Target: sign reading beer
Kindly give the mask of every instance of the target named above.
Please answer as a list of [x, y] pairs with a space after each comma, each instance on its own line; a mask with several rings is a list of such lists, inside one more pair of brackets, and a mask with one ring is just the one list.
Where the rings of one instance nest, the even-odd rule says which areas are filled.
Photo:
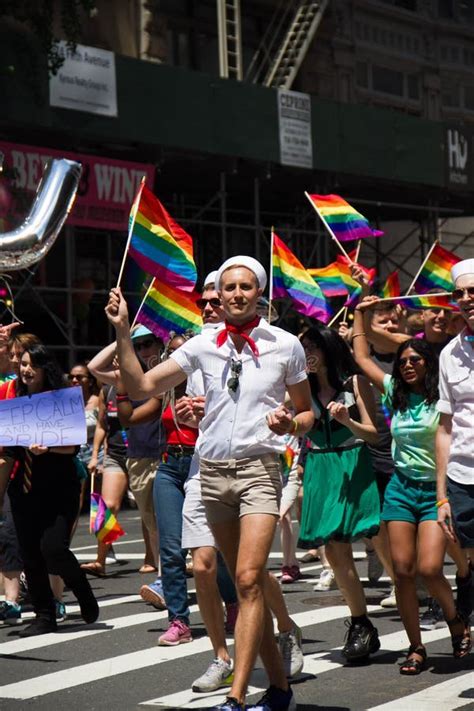
[[[4, 194], [0, 204], [0, 220], [4, 219], [7, 223], [13, 218], [17, 224], [26, 213], [24, 195], [31, 194], [30, 205], [44, 169], [47, 158], [57, 157], [68, 158], [82, 163], [82, 175], [75, 203], [68, 218], [67, 224], [121, 231], [127, 231], [130, 208], [143, 175], [146, 176], [148, 186], [153, 189], [154, 165], [135, 163], [87, 155], [23, 145], [0, 142], [0, 152], [3, 156], [3, 173], [12, 177], [7, 180], [0, 175], [0, 188]], [[22, 201], [17, 199], [17, 193], [22, 195]]]

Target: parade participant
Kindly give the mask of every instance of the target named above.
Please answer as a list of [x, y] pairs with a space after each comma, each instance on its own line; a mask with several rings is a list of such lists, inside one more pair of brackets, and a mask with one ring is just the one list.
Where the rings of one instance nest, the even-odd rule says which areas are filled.
[[[77, 516], [79, 505], [80, 485], [74, 460], [76, 452], [76, 447], [49, 447], [33, 443], [28, 449], [12, 447], [11, 452], [15, 459], [14, 477], [9, 489], [13, 517], [17, 533], [29, 592], [37, 618], [19, 634], [24, 637], [39, 635], [56, 630], [56, 608], [47, 573], [60, 576], [78, 599], [82, 615], [87, 624], [94, 622], [98, 618], [99, 609], [89, 584], [69, 546], [71, 531]], [[51, 355], [42, 345], [33, 345], [25, 349], [20, 362], [19, 380], [16, 390], [16, 397], [35, 394], [64, 387], [64, 377]]]
[[[193, 682], [192, 689], [197, 692], [208, 692], [231, 683], [233, 665], [226, 643], [224, 631], [233, 634], [238, 611], [238, 603], [234, 586], [208, 523], [201, 492], [198, 455], [196, 451], [191, 465], [190, 474], [185, 485], [185, 500], [183, 510], [183, 547], [191, 549], [196, 590], [200, 612], [212, 643], [215, 657], [205, 672]], [[286, 674], [290, 678], [296, 677], [302, 670], [304, 662], [301, 646], [301, 632], [289, 616], [280, 587], [274, 576], [268, 573], [268, 582], [265, 586], [265, 597], [277, 619], [279, 648], [282, 654]], [[225, 320], [221, 301], [215, 287], [216, 271], [207, 276], [204, 284], [202, 298], [197, 304], [202, 308], [203, 330], [215, 329]], [[177, 409], [189, 422], [189, 415], [193, 416], [198, 425], [204, 414], [204, 387], [201, 374], [197, 373], [188, 379], [187, 392], [193, 398], [182, 398], [177, 404]], [[269, 306], [261, 296], [257, 303], [257, 310], [261, 308], [268, 316]], [[221, 595], [226, 607], [225, 631], [224, 625]]]
[[439, 602], [451, 631], [454, 657], [460, 658], [468, 654], [471, 644], [469, 629], [457, 613], [450, 586], [443, 574], [443, 567], [446, 545], [442, 532], [437, 525], [434, 443], [439, 417], [436, 407], [438, 396], [438, 360], [434, 349], [424, 340], [415, 338], [402, 343], [397, 350], [392, 376], [385, 373], [371, 359], [365, 334], [363, 311], [373, 305], [373, 297], [367, 297], [356, 307], [354, 323], [354, 350], [357, 362], [374, 384], [385, 396], [384, 400], [391, 412], [392, 454], [395, 466], [395, 471], [386, 489], [382, 517], [387, 523], [389, 539], [394, 570], [398, 608], [410, 642], [410, 647], [405, 661], [400, 668], [400, 674], [413, 675], [419, 674], [426, 664], [426, 648], [422, 645], [415, 578], [418, 570], [433, 597]]
[[[234, 681], [227, 700], [217, 708], [223, 710], [242, 709], [249, 677], [258, 652], [269, 675], [270, 687], [256, 708], [291, 710], [295, 705], [273, 634], [273, 624], [263, 596], [264, 572], [278, 517], [281, 481], [277, 454], [284, 449], [278, 436], [297, 431], [304, 434], [313, 422], [303, 351], [296, 338], [256, 317], [256, 303], [266, 284], [265, 270], [259, 262], [247, 256], [239, 256], [225, 262], [218, 271], [216, 284], [226, 316], [225, 328], [203, 333], [180, 349], [165, 363], [146, 373], [141, 372], [129, 339], [127, 307], [119, 289], [112, 289], [106, 310], [107, 316], [116, 329], [122, 377], [129, 391], [136, 397], [148, 397], [183, 382], [195, 370], [202, 371], [206, 396], [206, 409], [199, 441], [202, 492], [208, 520], [229, 568], [235, 575], [240, 607], [236, 628], [236, 657]], [[283, 404], [286, 389], [290, 395], [296, 414], [293, 419]]]
[[351, 612], [351, 619], [342, 654], [350, 662], [366, 658], [381, 647], [377, 631], [368, 617], [365, 596], [354, 562], [351, 543], [364, 537], [370, 538], [378, 533], [380, 522], [379, 496], [366, 443], [376, 444], [375, 405], [370, 385], [360, 373], [345, 341], [332, 329], [322, 326], [310, 328], [302, 335], [301, 340], [306, 356], [316, 421], [314, 428], [307, 434], [300, 459], [305, 468], [303, 504], [299, 545], [310, 549], [325, 544], [325, 553], [335, 575], [336, 582]]
[[[142, 528], [145, 545], [145, 559], [138, 572], [143, 573], [159, 572], [159, 551], [158, 534], [153, 499], [153, 487], [156, 474], [164, 448], [164, 432], [161, 423], [161, 398], [151, 398], [147, 400], [134, 401], [130, 399], [121, 380], [116, 361], [116, 344], [112, 343], [96, 355], [89, 365], [93, 372], [102, 382], [114, 387], [116, 391], [117, 413], [121, 431], [127, 431], [126, 467], [130, 489], [135, 498], [142, 521]], [[134, 348], [144, 368], [152, 367], [161, 360], [164, 343], [142, 324], [133, 329], [131, 336]], [[163, 609], [163, 601], [161, 593], [159, 609]]]
[[92, 447], [99, 410], [99, 389], [95, 380], [86, 363], [77, 363], [71, 367], [67, 377], [68, 382], [71, 387], [80, 386], [82, 389], [85, 407], [87, 434], [87, 442], [81, 446], [78, 456], [79, 460], [87, 467], [92, 455]]
[[457, 603], [459, 612], [468, 623], [473, 608], [474, 588], [474, 456], [473, 433], [474, 407], [474, 259], [467, 259], [453, 266], [451, 272], [455, 287], [453, 295], [465, 322], [465, 329], [442, 351], [440, 361], [440, 399], [437, 406], [441, 416], [436, 438], [438, 522], [450, 541], [457, 540], [471, 563], [464, 575], [458, 573], [456, 580], [458, 593]]

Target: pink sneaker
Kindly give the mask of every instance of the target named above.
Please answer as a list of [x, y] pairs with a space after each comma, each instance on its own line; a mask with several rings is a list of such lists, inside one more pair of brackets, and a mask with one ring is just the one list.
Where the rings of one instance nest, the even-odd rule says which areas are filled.
[[239, 606], [238, 602], [234, 603], [226, 603], [226, 616], [225, 629], [226, 633], [230, 635], [234, 633], [235, 627], [236, 622], [239, 610]]
[[176, 646], [182, 643], [188, 643], [192, 641], [192, 637], [190, 627], [177, 618], [170, 623], [166, 632], [159, 637], [158, 642], [158, 646]]
[[299, 567], [296, 565], [292, 566], [283, 566], [280, 581], [283, 584], [289, 584], [295, 582], [301, 578], [301, 573]]

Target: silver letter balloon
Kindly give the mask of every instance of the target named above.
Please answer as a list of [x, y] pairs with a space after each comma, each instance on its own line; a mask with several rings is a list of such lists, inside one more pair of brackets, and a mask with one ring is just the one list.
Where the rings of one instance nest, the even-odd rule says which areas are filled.
[[5, 233], [0, 233], [0, 270], [13, 271], [28, 268], [43, 258], [53, 245], [72, 207], [78, 186], [82, 168], [80, 163], [66, 159], [52, 159], [47, 162], [43, 176], [38, 186], [35, 199], [29, 214], [18, 228]]

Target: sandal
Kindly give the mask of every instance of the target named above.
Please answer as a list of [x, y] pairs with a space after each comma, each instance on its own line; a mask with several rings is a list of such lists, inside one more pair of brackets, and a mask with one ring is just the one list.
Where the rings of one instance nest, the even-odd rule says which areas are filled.
[[157, 572], [157, 568], [153, 565], [151, 564], [145, 563], [140, 567], [138, 572], [141, 574], [148, 574], [155, 573]]
[[[420, 644], [418, 645], [410, 645], [405, 661], [400, 666], [400, 674], [405, 675], [418, 675], [426, 667], [427, 655], [424, 645]], [[419, 657], [421, 657], [421, 660], [414, 657], [415, 653]]]
[[[458, 659], [460, 659], [466, 656], [470, 653], [472, 646], [472, 641], [469, 623], [466, 623], [458, 613], [451, 621], [446, 621], [450, 630], [453, 652], [453, 656]], [[462, 625], [464, 631], [456, 634], [453, 630], [453, 628], [458, 625]]]
[[97, 561], [81, 564], [81, 569], [85, 572], [96, 577], [102, 577], [100, 578], [106, 577], [105, 567]]

